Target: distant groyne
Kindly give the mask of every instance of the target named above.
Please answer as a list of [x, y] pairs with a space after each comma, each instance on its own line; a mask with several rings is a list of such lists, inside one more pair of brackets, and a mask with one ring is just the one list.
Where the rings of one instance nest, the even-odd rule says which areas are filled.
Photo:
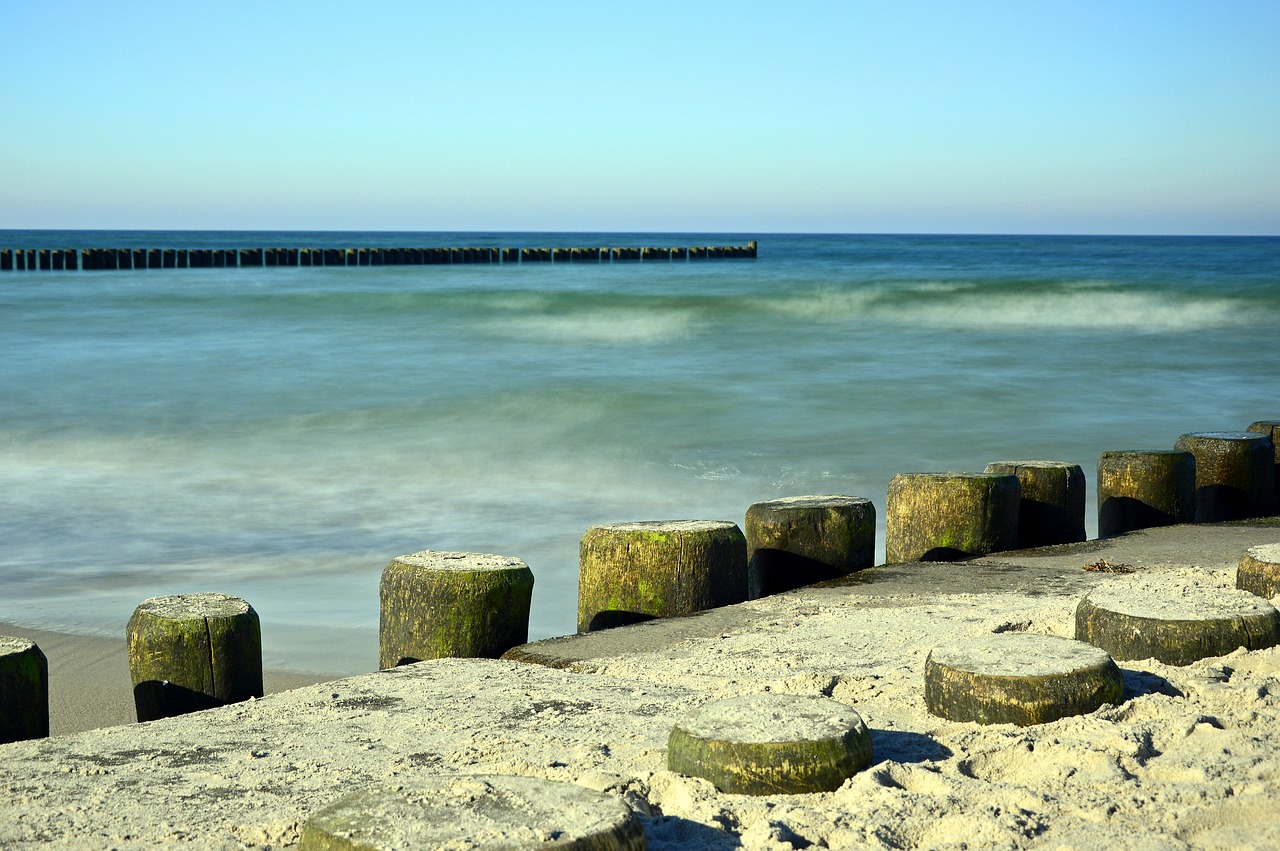
[[0, 271], [132, 270], [147, 269], [264, 267], [268, 266], [331, 267], [407, 265], [427, 265], [555, 263], [678, 262], [717, 259], [754, 259], [757, 255], [757, 241], [731, 246], [507, 248], [485, 247], [233, 248], [229, 249], [119, 248], [50, 249], [0, 249]]

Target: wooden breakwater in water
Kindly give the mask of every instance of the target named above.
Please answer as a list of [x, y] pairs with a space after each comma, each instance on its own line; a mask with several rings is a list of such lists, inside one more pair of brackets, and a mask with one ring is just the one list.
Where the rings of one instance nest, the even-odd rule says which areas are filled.
[[0, 249], [0, 271], [128, 270], [147, 269], [287, 266], [292, 267], [331, 267], [405, 265], [425, 265], [557, 263], [674, 262], [716, 259], [754, 259], [757, 255], [757, 242], [753, 240], [743, 245], [724, 246], [549, 248], [448, 247], [270, 248], [200, 249], [150, 248]]

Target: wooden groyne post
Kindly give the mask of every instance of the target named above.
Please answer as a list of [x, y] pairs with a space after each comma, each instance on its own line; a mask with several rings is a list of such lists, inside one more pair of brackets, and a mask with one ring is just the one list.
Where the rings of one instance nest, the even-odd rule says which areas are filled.
[[733, 522], [685, 520], [681, 521], [649, 521], [593, 526], [581, 538], [578, 603], [578, 631], [582, 633], [653, 619], [694, 614], [699, 611], [745, 601], [748, 596], [746, 541], [741, 529]]
[[258, 615], [248, 603], [239, 598], [214, 592], [149, 598], [137, 607], [127, 626], [128, 653], [137, 717], [140, 722], [211, 708], [263, 695], [260, 625]]
[[231, 249], [189, 248], [166, 248], [0, 249], [0, 271], [137, 270], [184, 268], [273, 267], [361, 267], [399, 265], [516, 265], [526, 263], [580, 264], [584, 263], [661, 262], [665, 263], [726, 259], [756, 259], [759, 245], [754, 240], [742, 245], [661, 247], [537, 247], [515, 248], [487, 247], [368, 247], [340, 248], [292, 247], [247, 247]]
[[45, 655], [34, 642], [23, 638], [0, 636], [0, 744], [47, 737], [49, 733], [48, 667]]
[[426, 551], [395, 557], [384, 570], [380, 582], [379, 666], [384, 669], [426, 660], [450, 657], [497, 658], [511, 648], [526, 643], [534, 578], [528, 566], [519, 559], [496, 554]]

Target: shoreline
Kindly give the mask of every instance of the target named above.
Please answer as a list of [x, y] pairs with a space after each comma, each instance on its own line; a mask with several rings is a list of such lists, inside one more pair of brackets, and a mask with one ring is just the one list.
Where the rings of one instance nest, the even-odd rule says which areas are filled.
[[[1259, 528], [1275, 527], [1274, 541], [1280, 542], [1280, 517], [1263, 517], [1221, 524], [1190, 524], [1139, 530], [1120, 536], [1034, 550], [1001, 552], [966, 562], [932, 562], [876, 565], [820, 585], [797, 589], [802, 594], [812, 589], [843, 587], [863, 596], [891, 598], [1001, 592], [1036, 594], [1036, 588], [1047, 583], [1062, 588], [1063, 578], [1053, 561], [1078, 559], [1076, 554], [1109, 552], [1111, 560], [1202, 565], [1213, 562], [1221, 545], [1204, 529]], [[125, 639], [21, 626], [0, 620], [0, 634], [34, 640], [48, 660], [50, 735], [55, 736], [136, 723]], [[725, 628], [744, 624], [743, 609], [767, 601], [768, 597], [703, 612], [693, 618], [675, 618], [644, 622], [626, 630], [613, 629], [583, 634], [572, 633], [531, 641], [511, 651], [506, 658], [558, 667], [617, 652], [644, 652], [657, 633], [675, 636], [704, 632], [713, 621], [723, 621]], [[263, 665], [264, 695], [376, 673], [375, 669], [353, 673], [299, 671]], [[964, 570], [963, 564], [978, 566], [988, 563], [1001, 564], [1002, 571]], [[1071, 586], [1085, 587], [1085, 576], [1069, 579]], [[1022, 563], [1012, 567], [1001, 560], [1018, 557]]]
[[[1085, 543], [999, 553], [962, 563], [919, 563], [872, 567], [851, 577], [688, 616], [533, 642], [504, 659], [442, 659], [306, 686], [199, 713], [0, 746], [0, 846], [19, 848], [59, 845], [280, 848], [294, 846], [310, 814], [360, 787], [440, 776], [506, 774], [574, 783], [620, 798], [639, 815], [652, 849], [783, 851], [802, 847], [902, 849], [946, 847], [1166, 849], [1269, 847], [1280, 843], [1280, 766], [1273, 743], [1280, 734], [1280, 647], [1235, 651], [1178, 667], [1152, 659], [1119, 661], [1125, 688], [1121, 702], [1029, 728], [950, 721], [927, 712], [921, 680], [927, 653], [944, 642], [1013, 631], [1069, 637], [1080, 596], [1114, 577], [1085, 568], [1102, 559], [1150, 576], [1228, 587], [1245, 549], [1280, 541], [1280, 517], [1233, 523], [1163, 527]], [[791, 795], [733, 795], [667, 769], [667, 743], [672, 726], [711, 700], [764, 693], [827, 697], [855, 709], [872, 733], [872, 762], [834, 791]], [[50, 674], [112, 675], [108, 642], [83, 659], [61, 653]]]
[[[0, 622], [0, 634], [35, 641], [46, 658], [49, 670], [49, 696], [50, 736], [59, 736], [104, 728], [137, 723], [125, 639], [121, 638], [90, 636], [26, 627]], [[341, 674], [319, 674], [263, 668], [264, 695], [276, 693], [343, 678]]]

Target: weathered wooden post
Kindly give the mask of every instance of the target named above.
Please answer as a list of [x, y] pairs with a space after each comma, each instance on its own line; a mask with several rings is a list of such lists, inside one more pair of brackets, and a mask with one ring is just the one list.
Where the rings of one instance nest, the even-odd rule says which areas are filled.
[[994, 462], [986, 466], [985, 473], [1013, 474], [1018, 478], [1021, 490], [1018, 548], [1032, 548], [1059, 544], [1086, 541], [1085, 518], [1086, 484], [1083, 471], [1079, 465], [1053, 461], [1032, 460]]
[[1228, 521], [1261, 515], [1269, 509], [1273, 498], [1275, 451], [1270, 434], [1247, 432], [1210, 432], [1183, 434], [1176, 443], [1174, 448], [1191, 452], [1196, 458], [1196, 523]]
[[353, 792], [315, 811], [306, 821], [299, 838], [298, 851], [391, 851], [395, 849], [456, 849], [526, 851], [541, 848], [569, 851], [644, 851], [648, 846], [643, 824], [621, 797], [568, 782], [521, 776], [469, 774], [395, 779]]
[[872, 736], [860, 715], [851, 707], [825, 697], [766, 693], [723, 699], [701, 707], [673, 727], [668, 740], [668, 770], [708, 780], [723, 793], [750, 795], [800, 794], [835, 791], [850, 777], [870, 765], [872, 754]]
[[1269, 435], [1271, 439], [1274, 450], [1275, 461], [1274, 466], [1272, 502], [1266, 513], [1270, 515], [1280, 514], [1280, 420], [1265, 420], [1254, 422], [1248, 427], [1247, 431]]
[[943, 472], [894, 475], [889, 485], [886, 503], [886, 564], [919, 561], [952, 561], [1015, 548], [1018, 540], [1019, 505], [1021, 492], [1018, 478], [1012, 474]]
[[423, 551], [394, 558], [383, 572], [380, 584], [379, 666], [385, 669], [424, 660], [451, 657], [474, 657], [497, 658], [510, 648], [527, 642], [529, 615], [534, 576], [522, 560], [500, 555], [454, 552]]
[[924, 683], [925, 704], [930, 713], [950, 720], [985, 724], [1008, 723], [1026, 727], [1091, 712], [1107, 704], [1120, 704], [1124, 691], [1123, 675], [1107, 652], [1082, 641], [1048, 635], [1020, 633], [991, 635], [954, 641], [932, 649], [926, 660]]
[[842, 576], [872, 566], [874, 557], [876, 518], [874, 505], [866, 498], [838, 495], [786, 497], [750, 505], [745, 520], [750, 598], [754, 598], [782, 592]]
[[1236, 587], [1267, 599], [1280, 596], [1280, 543], [1252, 547], [1247, 550], [1237, 568]]
[[741, 529], [733, 522], [684, 520], [625, 523], [591, 527], [581, 538], [578, 603], [578, 631], [587, 632], [651, 619], [686, 615], [747, 600], [748, 592], [746, 541]]
[[49, 736], [48, 667], [46, 657], [35, 643], [23, 638], [0, 636], [0, 744]]
[[1245, 590], [1194, 584], [1176, 577], [1137, 574], [1096, 587], [1080, 600], [1075, 615], [1075, 637], [1104, 650], [1118, 660], [1154, 658], [1169, 665], [1184, 666], [1203, 658], [1228, 654], [1243, 646], [1247, 650], [1262, 650], [1280, 643], [1280, 613], [1267, 601]]
[[1196, 458], [1191, 452], [1177, 450], [1122, 450], [1102, 453], [1097, 468], [1098, 537], [1109, 537], [1144, 528], [1195, 522], [1195, 498]]
[[150, 598], [137, 607], [127, 626], [128, 653], [138, 721], [147, 721], [220, 706], [263, 695], [260, 622], [257, 613], [243, 599], [215, 592]]

